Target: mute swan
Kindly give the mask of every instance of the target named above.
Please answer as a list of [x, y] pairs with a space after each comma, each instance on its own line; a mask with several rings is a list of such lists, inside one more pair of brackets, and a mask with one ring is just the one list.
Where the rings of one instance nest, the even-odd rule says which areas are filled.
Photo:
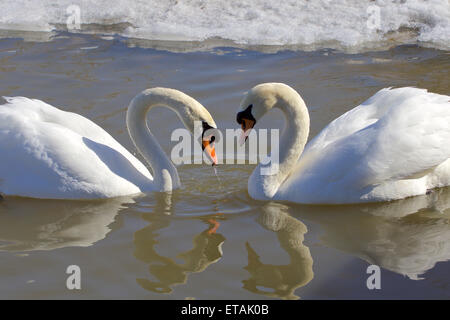
[[260, 169], [265, 165], [260, 163], [253, 172], [248, 181], [248, 192], [252, 198], [260, 200], [270, 199], [312, 204], [325, 203], [333, 204], [386, 201], [424, 194], [430, 189], [450, 185], [450, 96], [430, 93], [423, 89], [412, 88], [382, 89], [359, 106], [347, 112], [333, 121], [306, 145], [309, 132], [309, 118], [308, 111], [300, 95], [289, 86], [279, 83], [267, 83], [258, 85], [251, 89], [242, 101], [240, 110], [237, 114], [237, 122], [241, 125], [246, 138], [256, 122], [260, 119], [272, 108], [279, 108], [285, 116], [286, 125], [280, 137], [279, 156], [279, 165], [273, 175], [262, 175]]
[[[0, 192], [6, 195], [53, 199], [86, 199], [115, 197], [150, 191], [169, 191], [180, 186], [179, 176], [175, 167], [166, 155], [147, 126], [146, 115], [154, 106], [163, 106], [172, 109], [182, 121], [186, 128], [192, 133], [195, 126], [200, 126], [197, 131], [205, 133], [206, 129], [215, 128], [216, 124], [210, 114], [199, 102], [178, 90], [163, 88], [152, 88], [139, 93], [130, 103], [126, 117], [128, 131], [135, 146], [152, 168], [153, 176], [143, 164], [122, 146], [108, 133], [91, 121], [77, 114], [63, 111], [41, 101], [22, 97], [4, 98], [8, 102], [0, 107]], [[203, 148], [213, 163], [217, 163], [213, 142], [204, 137]]]

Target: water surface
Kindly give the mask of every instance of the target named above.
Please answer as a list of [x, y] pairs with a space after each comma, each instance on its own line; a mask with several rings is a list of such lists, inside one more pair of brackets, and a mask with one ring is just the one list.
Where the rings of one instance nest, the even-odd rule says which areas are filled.
[[[218, 166], [219, 183], [212, 168], [206, 165], [185, 165], [178, 167], [183, 187], [169, 194], [157, 193], [108, 200], [88, 201], [58, 201], [8, 198], [0, 202], [0, 298], [35, 298], [234, 299], [438, 298], [450, 299], [450, 273], [450, 188], [444, 188], [427, 195], [389, 203], [340, 206], [309, 206], [285, 203], [253, 201], [247, 194], [247, 180], [255, 165], [236, 165]], [[244, 93], [257, 83], [273, 81], [286, 83], [298, 90], [308, 106], [311, 116], [311, 138], [330, 121], [359, 104], [385, 86], [418, 86], [438, 93], [449, 94], [450, 57], [448, 52], [408, 45], [396, 47], [386, 51], [351, 54], [328, 50], [310, 52], [281, 50], [276, 52], [227, 47], [181, 52], [158, 42], [147, 42], [147, 48], [140, 47], [131, 41], [118, 37], [108, 40], [95, 36], [60, 34], [54, 38], [26, 41], [15, 37], [0, 39], [0, 94], [6, 96], [20, 95], [43, 100], [64, 110], [75, 112], [95, 121], [128, 149], [135, 152], [125, 126], [126, 107], [131, 99], [143, 89], [158, 86], [176, 88], [194, 97], [207, 107], [220, 128], [236, 128], [235, 114]], [[171, 150], [170, 132], [182, 124], [172, 112], [157, 107], [149, 114], [149, 125], [167, 152]], [[82, 291], [71, 291], [66, 288], [66, 268], [73, 264], [80, 266], [82, 273]], [[371, 263], [381, 266], [381, 290], [368, 290], [366, 269]], [[258, 123], [259, 128], [279, 128], [284, 124], [281, 114], [274, 112]]]

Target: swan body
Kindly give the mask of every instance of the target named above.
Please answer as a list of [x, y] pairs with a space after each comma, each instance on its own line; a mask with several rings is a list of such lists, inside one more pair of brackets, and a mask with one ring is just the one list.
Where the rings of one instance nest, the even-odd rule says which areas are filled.
[[286, 119], [286, 125], [280, 137], [279, 162], [277, 173], [270, 175], [263, 175], [259, 173], [263, 164], [259, 164], [250, 177], [247, 190], [252, 198], [262, 200], [270, 199], [313, 204], [325, 203], [334, 204], [387, 201], [425, 194], [427, 190], [450, 185], [450, 96], [428, 93], [427, 90], [407, 87], [394, 89], [388, 88], [383, 89], [363, 103], [334, 120], [306, 145], [309, 129], [309, 117], [307, 108], [299, 94], [287, 85], [279, 83], [268, 83], [255, 86], [242, 101], [241, 110], [238, 114], [238, 121], [245, 127], [245, 123], [251, 123], [250, 127], [268, 111], [273, 108], [280, 108]]
[[194, 99], [177, 90], [162, 88], [152, 88], [142, 92], [131, 101], [127, 113], [127, 125], [130, 135], [138, 150], [152, 168], [153, 176], [143, 164], [104, 130], [93, 122], [77, 114], [60, 110], [42, 101], [23, 97], [4, 98], [8, 102], [0, 107], [0, 192], [6, 195], [53, 199], [88, 199], [117, 197], [151, 191], [169, 191], [180, 186], [178, 175], [173, 163], [169, 160], [147, 126], [146, 114], [154, 106], [165, 106], [174, 110], [188, 129], [193, 132], [196, 120], [203, 121], [215, 128], [215, 123], [207, 110]]

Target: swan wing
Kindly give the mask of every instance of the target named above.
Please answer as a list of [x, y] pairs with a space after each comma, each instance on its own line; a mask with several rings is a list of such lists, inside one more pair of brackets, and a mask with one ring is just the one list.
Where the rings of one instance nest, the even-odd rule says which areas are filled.
[[139, 192], [142, 185], [152, 178], [145, 166], [141, 163], [104, 130], [89, 120], [77, 114], [63, 111], [41, 101], [22, 97], [6, 98], [8, 104], [0, 105], [0, 191], [6, 194], [43, 198], [92, 198], [117, 196]]
[[353, 199], [363, 197], [368, 188], [386, 182], [417, 178], [425, 175], [450, 158], [450, 97], [427, 92], [425, 89], [409, 88], [387, 89], [381, 90], [362, 104], [339, 117], [322, 130], [307, 146], [291, 176], [287, 179], [280, 191], [291, 194], [300, 193], [308, 186], [310, 192], [305, 192], [307, 198], [314, 198], [313, 193], [320, 194], [324, 197], [333, 198], [333, 202], [345, 202], [351, 199], [344, 199], [344, 195]]

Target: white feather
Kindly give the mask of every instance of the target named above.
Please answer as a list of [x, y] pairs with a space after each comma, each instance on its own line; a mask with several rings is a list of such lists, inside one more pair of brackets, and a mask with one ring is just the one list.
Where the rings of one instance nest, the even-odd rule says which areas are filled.
[[63, 111], [41, 101], [22, 97], [6, 98], [7, 103], [0, 106], [0, 192], [6, 195], [56, 199], [85, 199], [117, 197], [151, 191], [168, 191], [180, 185], [177, 171], [147, 127], [146, 114], [152, 107], [159, 105], [172, 108], [188, 129], [193, 130], [195, 121], [204, 121], [215, 127], [215, 123], [207, 110], [194, 99], [177, 90], [164, 88], [151, 88], [139, 94], [131, 101], [127, 114], [127, 126], [133, 142], [152, 168], [153, 177], [145, 166], [103, 129], [91, 121], [77, 114]]
[[448, 96], [429, 93], [425, 89], [408, 88], [388, 89], [381, 90], [361, 105], [349, 111], [333, 121], [308, 143], [294, 170], [279, 190], [278, 198], [299, 199], [306, 202], [332, 202], [336, 203], [392, 200], [422, 194], [428, 189], [450, 185], [450, 105]]
[[100, 198], [137, 193], [148, 184], [152, 177], [146, 167], [141, 163], [104, 130], [91, 121], [77, 114], [63, 111], [41, 101], [22, 97], [5, 98], [8, 103], [0, 106], [0, 189], [4, 194], [43, 198]]
[[394, 89], [390, 88], [382, 89], [362, 104], [340, 116], [323, 129], [316, 137], [306, 144], [309, 131], [309, 115], [304, 101], [295, 90], [282, 83], [264, 83], [252, 88], [240, 104], [242, 109], [252, 104], [252, 114], [257, 121], [272, 108], [278, 108], [284, 113], [287, 123], [280, 140], [278, 172], [272, 175], [262, 175], [260, 163], [249, 178], [248, 190], [251, 197], [263, 200], [272, 199], [314, 204], [323, 203], [349, 203], [387, 201], [425, 194], [428, 189], [450, 185], [450, 96], [428, 93], [427, 90], [407, 87]]

